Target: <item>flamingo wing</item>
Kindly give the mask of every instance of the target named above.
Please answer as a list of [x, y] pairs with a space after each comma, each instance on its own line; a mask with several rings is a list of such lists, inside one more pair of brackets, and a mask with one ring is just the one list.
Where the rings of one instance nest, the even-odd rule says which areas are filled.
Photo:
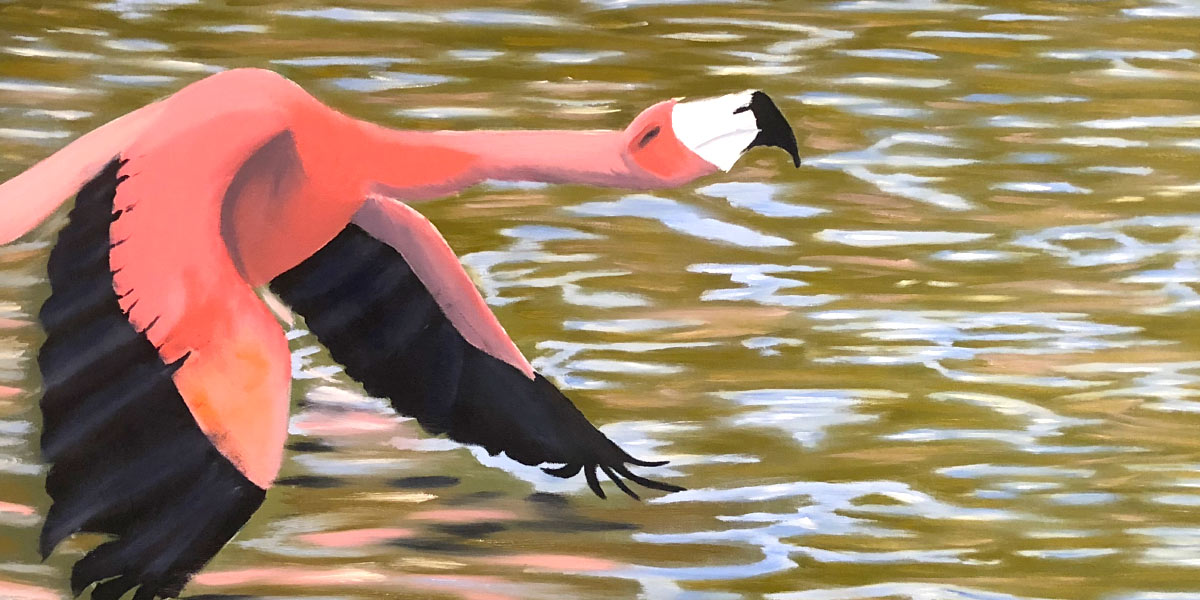
[[431, 224], [401, 204], [371, 200], [335, 239], [302, 263], [272, 280], [271, 290], [305, 318], [308, 327], [370, 395], [388, 398], [397, 412], [416, 418], [425, 430], [464, 443], [481, 446], [494, 455], [502, 452], [523, 464], [557, 463], [564, 466], [544, 469], [552, 475], [568, 479], [582, 470], [590, 487], [600, 498], [605, 496], [596, 474], [599, 468], [629, 496], [638, 497], [620, 478], [654, 489], [674, 492], [683, 488], [637, 476], [625, 465], [656, 466], [664, 463], [642, 461], [631, 456], [595, 428], [559, 389], [529, 367], [495, 320], [443, 238]]
[[[179, 168], [178, 147], [129, 148], [130, 160], [114, 160], [82, 188], [48, 261], [51, 294], [38, 315], [48, 336], [37, 357], [43, 380], [43, 457], [52, 464], [45, 485], [52, 502], [41, 533], [40, 549], [44, 556], [75, 532], [96, 532], [113, 536], [75, 563], [70, 583], [76, 595], [95, 582], [92, 599], [115, 600], [136, 587], [135, 600], [174, 596], [246, 522], [261, 503], [281, 461], [289, 406], [290, 358], [282, 328], [236, 269], [219, 233], [221, 173], [241, 163], [263, 136], [223, 141], [226, 151]], [[202, 144], [195, 137], [180, 143], [197, 149]]]

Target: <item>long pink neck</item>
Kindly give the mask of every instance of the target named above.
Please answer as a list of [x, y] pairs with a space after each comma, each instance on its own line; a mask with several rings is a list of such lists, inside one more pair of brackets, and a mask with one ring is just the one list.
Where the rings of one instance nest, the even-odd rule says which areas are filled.
[[622, 132], [554, 130], [443, 131], [431, 132], [392, 130], [362, 122], [359, 132], [363, 132], [360, 175], [381, 189], [371, 190], [402, 199], [418, 200], [446, 195], [487, 179], [557, 183], [574, 183], [618, 187], [644, 187], [649, 184], [648, 174], [630, 167], [623, 157]]
[[479, 172], [486, 178], [509, 181], [521, 180], [554, 183], [576, 183], [596, 185], [619, 185], [635, 177], [622, 157], [620, 131], [539, 130], [535, 131], [504, 130], [480, 131], [448, 131], [425, 134], [409, 134], [424, 137], [434, 144], [442, 144], [460, 151], [473, 153], [477, 156]]

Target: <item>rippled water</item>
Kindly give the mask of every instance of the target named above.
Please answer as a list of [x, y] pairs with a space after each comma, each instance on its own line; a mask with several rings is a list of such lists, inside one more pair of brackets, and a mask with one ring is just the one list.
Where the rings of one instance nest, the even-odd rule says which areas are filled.
[[[1175, 600], [1200, 597], [1200, 338], [1193, 324], [1200, 301], [1200, 91], [1199, 5], [1191, 0], [1013, 1], [998, 7], [938, 0], [853, 0], [731, 3], [648, 0], [606, 0], [498, 5], [361, 2], [355, 5], [116, 0], [98, 4], [0, 2], [0, 178], [10, 177], [84, 131], [221, 68], [261, 66], [277, 69], [341, 111], [401, 128], [618, 128], [655, 100], [759, 88], [771, 93], [798, 128], [806, 166], [794, 171], [782, 154], [756, 150], [732, 172], [677, 191], [633, 194], [574, 186], [492, 184], [422, 207], [455, 246], [520, 347], [610, 435], [639, 456], [673, 461], [654, 473], [691, 489], [645, 501], [593, 499], [579, 481], [564, 481], [422, 433], [349, 381], [303, 328], [291, 331], [295, 381], [291, 444], [280, 483], [245, 529], [187, 590], [193, 594], [287, 597], [789, 599], [909, 598]], [[86, 544], [72, 541], [43, 564], [33, 548], [46, 499], [37, 454], [36, 309], [48, 292], [43, 268], [62, 213], [23, 241], [0, 249], [0, 598], [65, 598], [68, 567]]]

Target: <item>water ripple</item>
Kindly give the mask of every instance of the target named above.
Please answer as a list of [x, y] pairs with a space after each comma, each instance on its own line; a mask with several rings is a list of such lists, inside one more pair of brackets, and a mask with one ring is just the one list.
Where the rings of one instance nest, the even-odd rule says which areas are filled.
[[[1187, 211], [1200, 191], [1194, 170], [1200, 118], [1189, 91], [1198, 78], [1193, 0], [999, 4], [965, 0], [834, 0], [822, 3], [724, 3], [705, 0], [594, 0], [576, 4], [320, 2], [292, 6], [171, 0], [103, 0], [55, 10], [5, 3], [0, 92], [0, 165], [10, 177], [79, 134], [208, 73], [246, 65], [274, 67], [347, 115], [404, 128], [622, 128], [640, 108], [682, 93], [703, 96], [749, 88], [768, 90], [795, 125], [809, 171], [749, 156], [736, 173], [649, 195], [521, 182], [487, 182], [457, 197], [422, 206], [464, 256], [463, 263], [516, 341], [602, 430], [637, 457], [672, 461], [637, 473], [693, 488], [644, 502], [592, 499], [582, 478], [568, 480], [431, 435], [353, 382], [289, 310], [276, 305], [291, 347], [294, 410], [282, 481], [256, 517], [222, 553], [225, 563], [195, 582], [197, 594], [539, 598], [634, 596], [682, 600], [878, 598], [1192, 600], [1200, 558], [1200, 477], [1193, 432], [1200, 423], [1200, 370], [1190, 318], [1200, 307], [1200, 216]], [[66, 207], [21, 243], [0, 248], [0, 522], [17, 552], [0, 563], [0, 597], [65, 598], [69, 556], [43, 563], [28, 551], [45, 505], [37, 445], [37, 307], [47, 292], [44, 263]]]
[[856, 414], [853, 409], [865, 400], [885, 398], [889, 399], [904, 398], [905, 394], [884, 390], [861, 390], [766, 389], [717, 393], [718, 397], [749, 407], [761, 407], [757, 410], [746, 412], [733, 419], [732, 423], [736, 426], [767, 427], [780, 429], [788, 433], [800, 444], [810, 447], [817, 445], [825, 436], [825, 430], [833, 426], [870, 422], [877, 419], [875, 415]]
[[955, 370], [942, 363], [949, 360], [963, 361], [982, 356], [1059, 354], [1071, 352], [1085, 352], [1152, 344], [1153, 341], [1130, 339], [1139, 328], [1090, 322], [1084, 314], [1065, 313], [932, 311], [874, 310], [838, 310], [809, 313], [809, 317], [821, 323], [815, 330], [852, 334], [877, 344], [833, 347], [829, 349], [843, 353], [817, 358], [815, 362], [873, 365], [923, 365], [953, 381], [1048, 387], [1091, 387], [1103, 383], [1056, 376], [1044, 376], [1022, 373], [984, 373]]
[[787, 218], [805, 218], [829, 212], [825, 209], [795, 205], [777, 201], [775, 197], [781, 190], [781, 186], [758, 182], [728, 182], [708, 185], [695, 190], [699, 193], [707, 196], [723, 198], [736, 208], [746, 209], [764, 216]]
[[827, 229], [814, 234], [817, 240], [857, 247], [878, 247], [920, 245], [944, 245], [957, 244], [986, 239], [993, 236], [989, 233], [956, 232], [942, 231], [904, 231], [860, 230], [854, 231]]
[[1124, 449], [1112, 446], [1051, 445], [1044, 443], [1044, 439], [1062, 436], [1065, 429], [1102, 423], [1096, 419], [1081, 419], [1061, 416], [1043, 407], [1018, 399], [995, 395], [964, 392], [936, 392], [927, 396], [932, 400], [944, 402], [959, 402], [994, 411], [1002, 416], [1019, 418], [1027, 424], [1021, 429], [967, 429], [927, 428], [911, 430], [885, 436], [885, 439], [915, 442], [929, 442], [949, 440], [992, 440], [1008, 444], [1018, 451], [1034, 454], [1083, 454], [1124, 451]]
[[646, 194], [637, 194], [624, 197], [616, 201], [587, 203], [566, 208], [569, 212], [592, 217], [637, 217], [655, 220], [672, 230], [696, 237], [744, 247], [767, 247], [790, 246], [793, 242], [779, 237], [760, 233], [743, 226], [719, 220], [708, 216], [701, 210], [670, 199]]
[[975, 159], [921, 155], [897, 154], [892, 150], [897, 147], [914, 146], [929, 148], [952, 148], [958, 145], [953, 139], [942, 135], [919, 132], [899, 132], [890, 134], [863, 150], [836, 153], [805, 159], [805, 165], [822, 169], [837, 169], [874, 185], [883, 192], [923, 202], [951, 210], [964, 210], [972, 207], [971, 203], [960, 196], [934, 189], [931, 184], [941, 181], [941, 178], [904, 173], [882, 174], [867, 168], [869, 166], [879, 166], [909, 168], [952, 168], [976, 163]]
[[[678, 342], [672, 343], [640, 342], [587, 343], [556, 340], [550, 340], [537, 343], [538, 350], [549, 351], [545, 355], [534, 358], [531, 362], [538, 371], [547, 377], [552, 378], [565, 389], [610, 389], [620, 387], [619, 383], [610, 378], [586, 377], [579, 373], [646, 376], [675, 374], [685, 370], [684, 366], [641, 359], [640, 355], [667, 350], [694, 348], [704, 348], [716, 346], [716, 342]], [[579, 354], [615, 354], [630, 358], [621, 360], [603, 359], [582, 359]]]
[[1051, 39], [1049, 35], [1037, 34], [1020, 34], [993, 32], [940, 31], [918, 31], [910, 34], [911, 38], [934, 38], [957, 39], [980, 39], [1022, 41], [1043, 41]]
[[741, 264], [727, 264], [706, 263], [689, 265], [688, 272], [728, 275], [733, 282], [742, 284], [742, 287], [705, 290], [701, 296], [701, 301], [748, 301], [767, 306], [811, 307], [828, 303], [838, 299], [837, 295], [821, 294], [813, 295], [779, 294], [782, 290], [807, 286], [808, 284], [799, 280], [774, 276], [773, 273], [797, 273], [826, 271], [826, 268], [801, 265]]
[[880, 48], [876, 49], [844, 50], [837, 50], [838, 53], [844, 55], [865, 58], [875, 58], [889, 60], [922, 61], [937, 60], [941, 58], [936, 54], [921, 51], [902, 49]]
[[798, 592], [775, 593], [766, 595], [771, 600], [855, 600], [878, 599], [936, 600], [1047, 600], [1047, 599], [993, 592], [980, 589], [944, 584], [930, 583], [907, 583], [897, 582], [832, 589], [821, 589]]

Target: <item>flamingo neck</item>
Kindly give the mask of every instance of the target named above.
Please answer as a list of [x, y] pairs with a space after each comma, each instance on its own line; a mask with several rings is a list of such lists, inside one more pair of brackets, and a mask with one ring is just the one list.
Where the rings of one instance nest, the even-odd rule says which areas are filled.
[[526, 181], [553, 183], [573, 183], [615, 187], [644, 187], [650, 184], [646, 173], [632, 169], [623, 156], [622, 131], [535, 130], [449, 131], [428, 132], [393, 130], [366, 124], [367, 140], [362, 153], [366, 179], [376, 188], [369, 190], [404, 200], [428, 199], [450, 194], [485, 180]]
[[619, 186], [636, 178], [622, 157], [621, 131], [589, 131], [555, 130], [521, 131], [494, 131], [436, 132], [430, 136], [461, 151], [473, 153], [477, 157], [480, 173], [484, 178], [508, 181], [534, 181], [550, 183], [575, 183], [608, 186]]

